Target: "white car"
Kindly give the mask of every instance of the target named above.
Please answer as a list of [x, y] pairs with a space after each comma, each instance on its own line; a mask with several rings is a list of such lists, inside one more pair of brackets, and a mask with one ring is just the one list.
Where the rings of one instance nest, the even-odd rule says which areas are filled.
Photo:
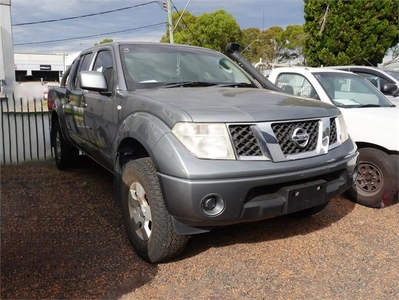
[[369, 81], [375, 86], [391, 100], [395, 100], [399, 102], [399, 71], [389, 69], [379, 68], [367, 66], [333, 66], [327, 68], [331, 68], [344, 71], [348, 71], [359, 75], [363, 77]]
[[326, 68], [287, 67], [273, 69], [267, 78], [288, 93], [310, 99], [315, 99], [336, 105], [343, 113], [349, 133], [358, 146], [359, 155], [359, 169], [356, 182], [349, 191], [351, 199], [361, 204], [372, 207], [384, 207], [398, 202], [398, 191], [399, 117], [399, 109], [368, 81], [362, 77], [352, 73]]

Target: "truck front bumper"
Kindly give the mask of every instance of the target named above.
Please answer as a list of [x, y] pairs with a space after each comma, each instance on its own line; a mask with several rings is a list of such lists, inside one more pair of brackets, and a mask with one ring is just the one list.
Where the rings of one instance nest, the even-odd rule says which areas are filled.
[[[357, 170], [358, 153], [353, 151], [342, 159], [329, 162], [319, 157], [324, 162], [307, 168], [297, 168], [289, 170], [283, 168], [271, 175], [270, 170], [264, 175], [260, 175], [244, 177], [226, 178], [186, 179], [159, 173], [159, 178], [168, 211], [173, 217], [175, 229], [178, 234], [192, 234], [205, 232], [217, 227], [239, 223], [257, 221], [295, 212], [320, 205], [341, 194], [351, 186]], [[246, 162], [246, 164], [257, 164], [257, 169], [262, 162]], [[274, 162], [267, 162], [265, 166], [274, 166]], [[285, 164], [291, 164], [296, 162], [286, 162]], [[229, 162], [233, 164], [238, 162]]]

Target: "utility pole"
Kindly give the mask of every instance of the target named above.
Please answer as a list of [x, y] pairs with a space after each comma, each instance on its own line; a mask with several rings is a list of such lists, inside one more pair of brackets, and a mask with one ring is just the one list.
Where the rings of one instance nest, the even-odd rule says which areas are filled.
[[171, 5], [171, 1], [169, 0], [167, 0], [168, 22], [168, 26], [170, 39], [170, 43], [172, 44], [174, 43], [173, 32], [174, 29], [173, 28], [172, 14]]
[[14, 88], [15, 76], [14, 55], [13, 44], [11, 21], [11, 0], [0, 0], [0, 83], [1, 93], [10, 96], [13, 92]]

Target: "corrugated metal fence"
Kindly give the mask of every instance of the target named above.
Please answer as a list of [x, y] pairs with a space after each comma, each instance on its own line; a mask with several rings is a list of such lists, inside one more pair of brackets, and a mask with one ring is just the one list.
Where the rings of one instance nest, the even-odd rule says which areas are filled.
[[0, 150], [1, 164], [18, 163], [31, 160], [38, 160], [47, 158], [52, 156], [52, 150], [50, 144], [49, 119], [47, 106], [47, 102], [42, 99], [36, 99], [28, 100], [20, 98], [16, 100], [14, 96], [1, 98], [1, 112], [0, 117], [1, 124], [0, 139], [1, 145]]

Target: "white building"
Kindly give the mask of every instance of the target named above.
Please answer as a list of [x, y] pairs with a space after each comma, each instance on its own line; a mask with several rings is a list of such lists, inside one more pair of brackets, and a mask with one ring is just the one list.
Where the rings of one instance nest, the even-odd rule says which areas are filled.
[[12, 33], [11, 24], [11, 0], [0, 0], [0, 96], [12, 92], [13, 83], [15, 81], [13, 69], [13, 64], [14, 64], [12, 55], [13, 51]]
[[18, 53], [14, 53], [15, 78], [17, 82], [33, 81], [52, 82], [59, 82], [62, 75], [66, 69], [77, 56], [80, 53], [66, 54], [61, 53], [51, 54], [40, 54]]

